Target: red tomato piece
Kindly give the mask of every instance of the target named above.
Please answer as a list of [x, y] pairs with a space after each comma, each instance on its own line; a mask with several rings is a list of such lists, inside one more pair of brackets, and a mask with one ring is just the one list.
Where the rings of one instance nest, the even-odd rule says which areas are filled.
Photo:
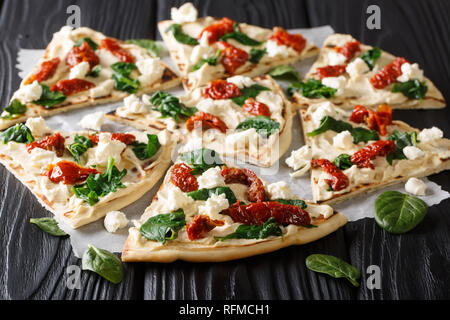
[[223, 99], [228, 99], [242, 95], [241, 94], [240, 89], [233, 83], [225, 81], [227, 80], [217, 79], [219, 80], [211, 81], [203, 90], [203, 94], [204, 98], [210, 98], [214, 100]]
[[221, 61], [227, 73], [232, 74], [241, 66], [245, 64], [249, 57], [248, 53], [244, 50], [238, 48], [224, 41], [217, 42], [219, 48], [221, 51]]
[[53, 59], [45, 61], [41, 64], [39, 71], [29, 77], [24, 83], [24, 84], [28, 84], [33, 82], [36, 80], [39, 82], [45, 81], [53, 76], [60, 62], [60, 58], [53, 58]]
[[346, 62], [350, 61], [355, 55], [357, 51], [358, 53], [360, 50], [360, 42], [358, 41], [349, 41], [351, 42], [347, 42], [343, 47], [335, 47], [335, 51], [343, 55], [347, 58]]
[[369, 168], [374, 169], [374, 167], [370, 161], [377, 156], [386, 156], [391, 153], [395, 151], [396, 149], [395, 141], [391, 140], [380, 140], [366, 147], [361, 149], [352, 155], [351, 162], [361, 168]]
[[196, 215], [192, 220], [186, 224], [186, 229], [188, 236], [189, 240], [195, 240], [200, 239], [205, 237], [206, 233], [213, 229], [217, 226], [223, 226], [225, 221], [213, 219], [206, 215]]
[[50, 88], [51, 91], [58, 91], [62, 93], [66, 96], [67, 96], [88, 90], [96, 86], [95, 84], [89, 81], [82, 79], [75, 78], [73, 79], [69, 79], [61, 80], [59, 81]]
[[322, 79], [328, 77], [335, 77], [339, 76], [344, 73], [346, 69], [346, 65], [333, 65], [335, 66], [328, 65], [328, 66], [317, 68], [317, 72], [321, 80]]
[[266, 192], [264, 186], [262, 182], [253, 171], [245, 168], [229, 168], [224, 166], [222, 170], [221, 174], [224, 178], [226, 184], [234, 183], [238, 183], [243, 184], [249, 186], [247, 192], [247, 196], [250, 201], [255, 202], [261, 202], [267, 200]]
[[391, 63], [387, 65], [370, 79], [370, 82], [374, 88], [378, 89], [382, 89], [387, 86], [395, 82], [397, 78], [402, 74], [401, 67], [403, 63], [408, 63], [407, 59], [400, 57], [394, 59]]
[[92, 168], [84, 168], [73, 162], [64, 160], [54, 164], [56, 165], [51, 164], [48, 166], [48, 170], [45, 175], [54, 183], [62, 182], [65, 184], [75, 184], [80, 183], [87, 179], [90, 174], [95, 174], [99, 173], [96, 169]]
[[74, 46], [69, 52], [66, 57], [66, 64], [70, 66], [71, 68], [84, 61], [88, 62], [90, 66], [90, 70], [95, 66], [99, 64], [100, 61], [94, 50], [90, 46], [87, 41], [84, 41], [81, 46]]
[[289, 34], [287, 31], [280, 27], [275, 27], [274, 29], [274, 33], [271, 35], [269, 39], [274, 40], [280, 45], [284, 45], [288, 46], [292, 48], [299, 53], [301, 53], [305, 47], [306, 43], [306, 39], [300, 34]]
[[219, 118], [215, 116], [208, 113], [202, 112], [197, 112], [196, 114], [192, 116], [187, 120], [186, 127], [188, 131], [192, 131], [195, 128], [199, 127], [201, 123], [202, 128], [205, 129], [211, 128], [216, 129], [222, 132], [222, 133], [226, 133], [226, 131], [228, 128], [226, 124]]
[[193, 169], [188, 166], [187, 164], [183, 163], [176, 163], [171, 170], [171, 174], [170, 179], [174, 185], [181, 189], [184, 192], [189, 192], [197, 190], [199, 186], [196, 177], [192, 173]]
[[39, 141], [35, 141], [26, 145], [26, 146], [28, 153], [32, 153], [30, 152], [35, 148], [39, 148], [51, 151], [51, 150], [55, 151], [56, 155], [60, 157], [64, 154], [65, 148], [65, 138], [59, 133], [55, 133], [54, 135], [46, 137]]
[[270, 117], [271, 113], [269, 108], [266, 104], [257, 101], [252, 98], [248, 98], [245, 102], [243, 106], [243, 110], [253, 115], [260, 115]]
[[[136, 141], [136, 137], [132, 134], [124, 133], [112, 133], [111, 135], [111, 139], [113, 140], [117, 140], [127, 145], [129, 145], [135, 142]], [[91, 140], [93, 144], [97, 144], [99, 141], [99, 133], [97, 133], [94, 135], [89, 137]]]
[[348, 187], [349, 183], [349, 179], [335, 164], [330, 161], [326, 159], [312, 159], [311, 162], [311, 168], [315, 168], [320, 166], [326, 173], [330, 174], [332, 178], [324, 181], [329, 184], [334, 191], [339, 191]]
[[135, 59], [133, 55], [125, 49], [123, 49], [120, 45], [119, 41], [111, 38], [108, 38], [101, 40], [100, 47], [103, 48], [107, 49], [109, 51], [115, 56], [120, 59], [120, 61], [128, 63], [134, 63]]
[[233, 32], [233, 26], [236, 22], [226, 17], [225, 17], [220, 20], [204, 28], [200, 33], [198, 37], [198, 40], [200, 40], [205, 32], [208, 32], [208, 43], [211, 44], [215, 42], [221, 37], [226, 34], [229, 33]]
[[357, 123], [361, 123], [365, 122], [370, 130], [375, 130], [382, 135], [386, 135], [387, 131], [386, 126], [392, 124], [392, 110], [390, 106], [385, 104], [383, 105], [379, 105], [376, 112], [363, 106], [359, 105], [355, 106], [355, 107], [350, 117], [350, 121]]

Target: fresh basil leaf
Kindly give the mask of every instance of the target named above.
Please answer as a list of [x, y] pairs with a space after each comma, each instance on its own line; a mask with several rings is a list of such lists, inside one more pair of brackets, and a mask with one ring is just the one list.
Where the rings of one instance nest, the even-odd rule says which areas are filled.
[[257, 95], [262, 91], [270, 91], [270, 89], [261, 85], [257, 84], [253, 84], [253, 85], [244, 88], [240, 90], [241, 94], [240, 96], [235, 97], [231, 98], [232, 101], [240, 106], [243, 106], [245, 102], [248, 98], [256, 98]]
[[99, 197], [95, 190], [92, 190], [85, 184], [81, 185], [75, 186], [72, 187], [72, 191], [75, 195], [77, 197], [83, 200], [89, 204], [91, 206], [95, 205], [99, 200]]
[[365, 142], [373, 140], [378, 140], [380, 139], [378, 134], [376, 131], [367, 129], [362, 127], [355, 127], [350, 131], [353, 138], [353, 143], [357, 144], [357, 143], [361, 142]]
[[256, 46], [262, 44], [262, 42], [256, 41], [240, 31], [237, 23], [236, 22], [233, 26], [234, 32], [230, 33], [228, 33], [219, 38], [220, 41], [226, 41], [226, 40], [231, 38], [235, 40], [244, 45], [251, 46]]
[[351, 265], [344, 261], [336, 257], [330, 255], [320, 254], [312, 254], [306, 258], [306, 264], [307, 268], [313, 271], [327, 274], [335, 278], [345, 278], [349, 280], [354, 286], [359, 287], [358, 279], [360, 278], [360, 271]]
[[267, 52], [267, 50], [266, 48], [262, 49], [251, 48], [250, 52], [249, 61], [254, 64], [257, 64]]
[[193, 175], [199, 174], [213, 167], [220, 166], [224, 164], [219, 154], [215, 151], [211, 149], [203, 148], [202, 148], [188, 152], [185, 152], [180, 155], [180, 159], [186, 163], [194, 167], [194, 169], [192, 172]]
[[417, 79], [416, 79], [401, 83], [394, 83], [393, 87], [391, 91], [394, 92], [400, 92], [404, 95], [410, 99], [420, 99], [424, 98], [426, 94], [428, 89], [426, 83], [425, 85], [425, 81], [421, 82]]
[[89, 244], [87, 249], [83, 255], [82, 260], [82, 269], [92, 271], [98, 274], [109, 281], [115, 284], [119, 283], [123, 280], [124, 272], [122, 263], [118, 257], [112, 253], [106, 250], [97, 248], [90, 244]]
[[152, 56], [156, 57], [161, 53], [163, 49], [163, 45], [159, 42], [153, 40], [147, 39], [129, 39], [124, 42], [131, 44], [137, 45], [148, 50]]
[[74, 47], [78, 47], [81, 46], [85, 40], [88, 44], [94, 51], [97, 50], [98, 46], [98, 44], [93, 41], [90, 37], [85, 37], [81, 39], [79, 39], [76, 43], [75, 41]]
[[212, 57], [200, 60], [197, 64], [195, 64], [191, 70], [191, 72], [193, 72], [199, 69], [206, 63], [207, 63], [210, 65], [215, 65], [217, 64], [217, 60], [220, 56], [221, 55], [221, 51], [220, 49], [216, 51], [216, 53]]
[[0, 133], [0, 141], [4, 144], [9, 143], [7, 142], [14, 141], [20, 143], [30, 143], [34, 141], [34, 139], [30, 130], [27, 126], [21, 123], [19, 123], [12, 127], [11, 127], [4, 131]]
[[135, 64], [126, 62], [120, 62], [122, 61], [110, 65], [110, 66], [113, 71], [124, 76], [128, 77], [132, 71], [137, 69], [137, 67]]
[[219, 186], [221, 187], [208, 188], [204, 188], [189, 192], [186, 194], [195, 200], [201, 200], [205, 201], [213, 195], [216, 195], [225, 194], [226, 197], [230, 205], [238, 201], [237, 200], [235, 196], [235, 195], [231, 189], [231, 188], [224, 186]]
[[376, 46], [372, 48], [374, 49], [369, 50], [363, 54], [361, 55], [361, 59], [364, 60], [364, 61], [370, 69], [372, 71], [375, 65], [375, 61], [381, 56], [381, 51], [379, 47], [377, 46]]
[[241, 224], [236, 230], [236, 231], [223, 237], [215, 237], [216, 240], [223, 241], [230, 239], [264, 239], [270, 236], [282, 236], [282, 231], [280, 227], [273, 217], [268, 220], [262, 225], [247, 225]]
[[289, 65], [281, 65], [269, 71], [269, 75], [276, 79], [292, 81], [298, 81], [300, 80], [300, 76], [296, 69], [293, 67]]
[[398, 234], [406, 233], [416, 227], [423, 219], [427, 213], [427, 206], [424, 201], [416, 197], [396, 191], [386, 191], [377, 197], [375, 204], [375, 220], [380, 227], [391, 233]]
[[91, 70], [87, 75], [87, 76], [94, 77], [98, 77], [100, 72], [102, 69], [101, 65], [98, 65], [94, 66]]
[[388, 140], [395, 140], [396, 149], [395, 151], [387, 155], [386, 159], [388, 163], [392, 165], [392, 161], [396, 159], [400, 160], [403, 159], [407, 159], [403, 152], [404, 147], [409, 146], [415, 146], [419, 142], [417, 139], [417, 132], [414, 131], [409, 133], [407, 132], [400, 132], [396, 130], [388, 138]]
[[161, 146], [161, 145], [158, 140], [158, 136], [154, 134], [147, 134], [148, 142], [146, 143], [134, 142], [132, 150], [138, 159], [143, 160], [149, 159], [155, 155]]
[[120, 91], [124, 91], [130, 93], [135, 93], [138, 91], [140, 83], [138, 79], [132, 79], [128, 77], [118, 73], [116, 73], [112, 75], [112, 77], [115, 82], [115, 89]]
[[268, 117], [259, 115], [260, 116], [251, 117], [246, 119], [242, 122], [237, 125], [236, 130], [240, 131], [244, 131], [253, 128], [255, 128], [258, 133], [259, 134], [266, 137], [270, 136], [273, 133], [279, 130], [281, 124], [277, 122]]
[[149, 100], [151, 104], [155, 106], [151, 109], [161, 112], [161, 118], [172, 117], [178, 123], [180, 115], [188, 117], [192, 116], [196, 111], [197, 113], [197, 108], [193, 107], [187, 107], [182, 103], [180, 102], [179, 98], [169, 93], [161, 91], [158, 91], [153, 94]]
[[16, 115], [20, 115], [25, 113], [27, 109], [26, 105], [22, 104], [18, 99], [13, 99], [8, 106], [4, 108], [4, 111], [8, 113], [4, 116], [1, 117], [4, 119], [10, 119], [14, 117]]
[[344, 170], [348, 169], [353, 166], [353, 163], [351, 161], [351, 156], [347, 154], [340, 154], [333, 162], [340, 170]]
[[335, 132], [349, 131], [351, 132], [353, 128], [352, 125], [346, 122], [340, 120], [336, 120], [336, 119], [330, 116], [324, 116], [320, 121], [319, 127], [312, 131], [306, 134], [311, 137], [312, 137], [325, 132], [329, 130], [331, 130]]
[[290, 84], [287, 90], [289, 95], [293, 95], [294, 91], [300, 91], [303, 97], [312, 98], [332, 98], [337, 90], [333, 88], [323, 85], [320, 80], [313, 79], [309, 79], [305, 82], [296, 82]]
[[190, 45], [198, 45], [199, 43], [196, 39], [189, 36], [182, 31], [182, 26], [179, 24], [173, 24], [167, 28], [165, 32], [172, 32], [173, 35], [176, 41], [183, 44]]
[[186, 225], [185, 219], [185, 215], [183, 209], [179, 209], [170, 213], [157, 215], [150, 218], [140, 227], [140, 232], [146, 239], [161, 242], [159, 243], [165, 244], [166, 240], [172, 240], [177, 238], [178, 232], [181, 229]]
[[38, 100], [31, 102], [35, 104], [44, 106], [46, 108], [50, 108], [56, 105], [60, 104], [64, 101], [65, 101], [66, 97], [64, 94], [58, 91], [51, 91], [49, 87], [43, 84], [39, 84], [42, 88], [42, 92], [41, 96]]
[[87, 138], [88, 137], [78, 135], [76, 134], [74, 138], [74, 143], [73, 143], [68, 146], [68, 150], [72, 155], [77, 163], [80, 163], [80, 156], [85, 153], [88, 149], [92, 147], [92, 143], [91, 139]]
[[68, 234], [67, 233], [60, 229], [57, 222], [54, 218], [45, 217], [43, 218], [32, 218], [30, 219], [30, 223], [35, 224], [41, 229], [46, 232], [54, 236], [65, 236]]
[[305, 201], [298, 199], [277, 199], [275, 200], [270, 200], [276, 202], [277, 202], [281, 204], [292, 205], [297, 206], [303, 209], [306, 209], [307, 205], [305, 202]]

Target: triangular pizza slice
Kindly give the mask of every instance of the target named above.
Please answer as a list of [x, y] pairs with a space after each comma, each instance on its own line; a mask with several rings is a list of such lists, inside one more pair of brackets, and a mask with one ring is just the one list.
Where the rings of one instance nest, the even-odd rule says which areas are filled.
[[225, 80], [221, 79], [212, 81], [205, 86], [197, 88], [182, 97], [177, 97], [165, 92], [157, 92], [151, 97], [144, 95], [141, 100], [133, 96], [124, 99], [125, 105], [106, 115], [110, 119], [144, 130], [152, 129], [157, 130], [167, 129], [177, 134], [181, 140], [194, 144], [201, 144], [231, 157], [265, 167], [271, 166], [288, 148], [291, 142], [292, 112], [290, 103], [277, 83], [268, 75], [251, 78], [244, 76], [235, 76]]
[[234, 75], [245, 75], [251, 77], [266, 73], [273, 68], [280, 65], [290, 64], [296, 61], [317, 55], [319, 50], [315, 45], [308, 41], [300, 34], [291, 34], [280, 27], [268, 29], [234, 21], [226, 17], [220, 18], [207, 17], [197, 18], [197, 11], [191, 3], [187, 3], [179, 8], [172, 8], [171, 19], [157, 23], [160, 33], [171, 55], [183, 77], [183, 82], [187, 90], [192, 90], [213, 80]]
[[85, 27], [74, 29], [65, 25], [61, 30], [55, 33], [44, 54], [32, 72], [24, 78], [19, 88], [14, 94], [9, 104], [3, 111], [0, 118], [0, 130], [24, 121], [30, 117], [40, 116], [44, 117], [71, 110], [103, 103], [117, 101], [133, 93], [140, 94], [168, 88], [179, 84], [181, 80], [176, 74], [157, 57], [152, 56], [147, 48], [133, 43], [144, 43], [141, 41], [125, 42], [108, 37], [101, 33]]
[[310, 166], [312, 168], [311, 179], [314, 200], [319, 203], [334, 203], [340, 201], [396, 183], [407, 180], [413, 177], [418, 178], [433, 174], [450, 168], [450, 140], [443, 137], [443, 132], [436, 127], [420, 130], [413, 128], [404, 122], [392, 119], [392, 111], [389, 105], [381, 105], [375, 110], [359, 105], [355, 106], [353, 110], [345, 110], [329, 102], [323, 102], [311, 105], [306, 109], [300, 109], [299, 112], [307, 145], [293, 152], [286, 162], [301, 173], [305, 173]]
[[150, 205], [129, 232], [122, 254], [122, 261], [172, 262], [179, 259], [193, 262], [222, 261], [237, 259], [273, 251], [292, 245], [311, 242], [330, 234], [345, 224], [347, 220], [344, 215], [335, 211], [328, 205], [319, 205], [299, 199], [291, 190], [288, 184], [282, 181], [269, 184], [261, 179], [251, 170], [225, 164], [218, 153], [210, 149], [203, 148], [191, 150], [186, 145], [175, 163], [168, 171], [161, 187]]
[[164, 131], [157, 135], [140, 132], [115, 133], [103, 132], [72, 132], [52, 131], [46, 124], [42, 117], [29, 118], [25, 124], [18, 124], [0, 133], [0, 162], [24, 184], [35, 196], [40, 203], [69, 226], [76, 228], [97, 220], [104, 216], [110, 211], [118, 210], [137, 200], [154, 186], [171, 163], [171, 156], [175, 142], [168, 131]]
[[382, 104], [388, 104], [395, 109], [425, 109], [442, 108], [446, 105], [444, 97], [432, 82], [425, 76], [423, 71], [418, 64], [401, 57], [396, 57], [378, 48], [362, 44], [350, 35], [342, 34], [333, 34], [326, 39], [321, 50], [317, 61], [313, 64], [304, 81], [292, 84], [289, 89], [296, 104], [301, 107], [306, 107], [312, 103], [328, 100], [341, 107], [350, 109], [359, 104], [369, 107], [373, 107]]

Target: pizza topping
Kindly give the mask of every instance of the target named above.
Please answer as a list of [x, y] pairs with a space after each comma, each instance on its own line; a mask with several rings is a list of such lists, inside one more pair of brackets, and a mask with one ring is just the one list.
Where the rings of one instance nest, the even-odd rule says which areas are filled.
[[274, 29], [274, 33], [270, 36], [269, 40], [274, 40], [280, 45], [284, 45], [288, 46], [292, 48], [300, 54], [303, 50], [306, 44], [306, 39], [300, 34], [289, 34], [287, 31], [280, 27], [275, 27]]
[[223, 99], [228, 99], [240, 96], [241, 92], [239, 88], [234, 84], [226, 81], [227, 80], [217, 79], [219, 80], [212, 81], [204, 88], [203, 93], [203, 98], [210, 98], [214, 100]]
[[174, 7], [171, 8], [171, 19], [175, 21], [177, 23], [194, 22], [197, 18], [198, 13], [196, 9], [193, 5], [192, 3], [188, 2], [178, 8]]
[[203, 33], [208, 32], [208, 43], [211, 44], [215, 42], [221, 37], [226, 34], [229, 33], [233, 32], [233, 26], [236, 22], [226, 17], [225, 17], [220, 20], [210, 25], [202, 30], [197, 38], [199, 41], [202, 37]]
[[200, 125], [205, 129], [211, 128], [216, 129], [222, 132], [222, 133], [226, 133], [226, 132], [228, 128], [226, 124], [219, 118], [211, 114], [203, 112], [197, 112], [196, 114], [191, 117], [187, 120], [186, 127], [188, 131], [192, 131], [195, 128], [199, 127]]
[[[127, 145], [131, 145], [132, 144], [136, 141], [136, 137], [132, 134], [126, 133], [111, 133], [111, 140], [117, 140]], [[100, 133], [96, 133], [95, 135], [89, 137], [91, 140], [93, 144], [97, 144], [99, 141], [99, 137]]]
[[391, 63], [387, 65], [379, 72], [373, 76], [370, 80], [370, 82], [374, 88], [378, 89], [382, 89], [387, 86], [395, 82], [400, 75], [401, 77], [402, 73], [401, 66], [405, 63], [409, 63], [405, 58], [399, 57], [394, 59]]
[[335, 164], [330, 161], [326, 159], [312, 159], [311, 162], [311, 168], [315, 168], [319, 166], [327, 173], [331, 176], [331, 179], [325, 179], [325, 182], [329, 184], [333, 191], [339, 191], [344, 189], [348, 187], [349, 183], [349, 179]]
[[388, 105], [384, 104], [378, 106], [376, 112], [371, 109], [366, 108], [360, 105], [356, 105], [350, 117], [350, 121], [357, 123], [366, 123], [370, 130], [375, 130], [382, 135], [387, 135], [386, 126], [392, 124], [392, 108]]
[[45, 175], [54, 183], [62, 182], [65, 184], [74, 184], [79, 183], [87, 179], [90, 174], [97, 174], [98, 172], [95, 168], [84, 168], [73, 162], [64, 160], [55, 164], [51, 164], [48, 166], [48, 170]]
[[219, 154], [215, 151], [211, 149], [204, 148], [200, 148], [192, 151], [182, 153], [179, 158], [194, 168], [192, 174], [196, 175], [204, 172], [211, 168], [218, 166], [222, 166], [223, 162]]
[[217, 226], [223, 226], [225, 222], [221, 220], [211, 219], [209, 216], [200, 214], [202, 215], [196, 215], [191, 221], [186, 224], [186, 229], [189, 240], [195, 240], [200, 239], [205, 237], [206, 233], [213, 229]]
[[346, 70], [346, 65], [328, 65], [328, 66], [317, 68], [317, 72], [321, 80], [322, 79], [328, 77], [337, 77], [344, 73]]
[[111, 52], [113, 55], [120, 59], [120, 61], [128, 63], [134, 63], [135, 57], [134, 59], [133, 55], [126, 50], [122, 48], [117, 40], [110, 38], [106, 38], [101, 41], [100, 46], [102, 48], [104, 48]]
[[196, 177], [192, 173], [193, 169], [184, 163], [176, 163], [171, 170], [171, 174], [170, 179], [173, 184], [179, 188], [184, 192], [189, 192], [194, 191], [198, 189], [198, 183]]
[[256, 101], [254, 98], [248, 98], [245, 102], [242, 109], [249, 113], [256, 116], [260, 115], [268, 117], [271, 115], [269, 107], [265, 104], [261, 102]]
[[45, 81], [53, 76], [61, 60], [57, 57], [50, 60], [44, 61], [41, 65], [39, 70], [34, 74], [29, 77], [24, 83], [26, 85], [31, 83], [35, 81], [36, 80], [39, 82]]
[[243, 184], [249, 186], [247, 192], [247, 196], [250, 201], [254, 202], [258, 202], [265, 201], [267, 198], [266, 192], [264, 186], [262, 182], [253, 171], [245, 168], [229, 168], [224, 166], [222, 170], [222, 175], [225, 179], [226, 184], [234, 183], [238, 183]]
[[225, 68], [227, 73], [232, 74], [241, 66], [248, 60], [249, 56], [247, 52], [232, 45], [223, 41], [218, 42], [218, 46], [221, 50], [221, 62]]
[[94, 51], [87, 41], [84, 41], [81, 46], [74, 46], [69, 52], [66, 57], [66, 63], [72, 68], [79, 64], [83, 62], [88, 62], [90, 67], [89, 70], [92, 70], [92, 68], [100, 63], [100, 59], [99, 58]]
[[39, 148], [51, 151], [51, 150], [55, 151], [56, 155], [60, 157], [64, 154], [65, 146], [65, 138], [59, 133], [55, 133], [54, 135], [46, 137], [43, 139], [39, 141], [35, 141], [26, 145], [26, 147], [29, 154], [34, 148]]
[[386, 156], [395, 151], [396, 149], [395, 141], [391, 140], [380, 140], [371, 144], [366, 147], [361, 149], [352, 155], [351, 162], [356, 165], [360, 168], [368, 168], [375, 169], [371, 161], [373, 159], [377, 156]]
[[52, 86], [51, 85], [50, 91], [56, 92], [54, 91], [56, 91], [61, 93], [66, 96], [67, 96], [88, 90], [96, 86], [95, 84], [89, 81], [81, 79], [73, 78], [75, 79], [67, 79], [58, 81], [57, 83]]
[[356, 52], [360, 51], [360, 42], [358, 41], [349, 41], [342, 47], [334, 47], [335, 51], [343, 55], [347, 58], [347, 62], [349, 61], [355, 56]]

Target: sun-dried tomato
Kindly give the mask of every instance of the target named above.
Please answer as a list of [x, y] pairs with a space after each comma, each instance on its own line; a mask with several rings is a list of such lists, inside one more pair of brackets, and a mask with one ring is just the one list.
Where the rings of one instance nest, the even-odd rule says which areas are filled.
[[206, 234], [217, 226], [223, 226], [225, 221], [213, 219], [206, 215], [196, 215], [191, 221], [186, 224], [186, 229], [189, 240], [195, 240], [199, 239], [204, 238]]
[[220, 20], [204, 28], [200, 33], [198, 37], [199, 41], [202, 37], [204, 32], [208, 32], [208, 43], [211, 44], [215, 42], [221, 37], [227, 33], [229, 33], [233, 32], [233, 26], [236, 22], [226, 17], [225, 17]]
[[[130, 145], [136, 141], [136, 137], [132, 134], [126, 133], [112, 133], [111, 136], [111, 140], [117, 140], [127, 145]], [[99, 133], [97, 133], [94, 135], [89, 137], [93, 144], [97, 144], [99, 141]]]
[[354, 108], [350, 117], [349, 120], [356, 123], [361, 123], [365, 122], [365, 118], [368, 116], [368, 112], [367, 108], [361, 105], [356, 105]]
[[329, 184], [334, 191], [339, 191], [344, 189], [348, 187], [349, 183], [349, 179], [335, 164], [330, 161], [326, 159], [312, 159], [311, 162], [311, 168], [315, 168], [319, 166], [327, 173], [333, 178], [329, 179], [325, 179], [325, 182]]
[[377, 131], [382, 135], [386, 135], [387, 133], [386, 126], [392, 124], [392, 109], [389, 105], [385, 104], [382, 104], [377, 107], [376, 115], [377, 117], [376, 118], [378, 129]]
[[274, 33], [270, 36], [269, 40], [274, 40], [280, 45], [284, 45], [288, 46], [292, 48], [299, 53], [301, 53], [305, 47], [306, 43], [306, 39], [300, 34], [291, 34], [287, 32], [287, 31], [280, 27], [275, 27], [274, 29]]
[[317, 68], [317, 72], [321, 80], [322, 79], [328, 77], [337, 77], [344, 73], [346, 69], [346, 65], [337, 65], [331, 66], [333, 65], [328, 65], [328, 66]]
[[228, 99], [242, 95], [241, 94], [240, 89], [233, 83], [227, 81], [222, 79], [217, 79], [219, 80], [211, 81], [203, 90], [203, 94], [204, 98], [210, 98], [214, 100], [223, 99]]
[[65, 160], [61, 160], [55, 164], [50, 164], [47, 171], [45, 175], [53, 182], [56, 183], [62, 182], [65, 184], [75, 184], [83, 182], [91, 174], [95, 174], [99, 173], [96, 169], [92, 168], [84, 168], [73, 162]]
[[244, 50], [238, 48], [224, 41], [217, 42], [219, 48], [221, 51], [221, 61], [227, 73], [232, 74], [241, 66], [245, 64], [249, 57], [248, 53]]
[[64, 154], [65, 148], [65, 138], [59, 133], [55, 133], [54, 135], [46, 137], [39, 141], [35, 141], [26, 145], [26, 148], [29, 154], [34, 148], [39, 148], [51, 151], [51, 150], [55, 151], [56, 155], [60, 157]]
[[245, 102], [243, 106], [243, 110], [253, 115], [260, 115], [270, 117], [271, 113], [269, 107], [265, 104], [261, 102], [259, 102], [252, 98], [248, 98]]
[[262, 182], [253, 171], [245, 168], [229, 168], [224, 166], [222, 170], [221, 174], [224, 178], [226, 184], [234, 183], [238, 183], [243, 184], [249, 186], [247, 190], [247, 196], [250, 201], [255, 202], [259, 202], [267, 200], [266, 192], [264, 186]]
[[58, 91], [62, 93], [66, 96], [67, 96], [88, 90], [96, 86], [95, 84], [89, 81], [82, 79], [75, 78], [71, 79], [66, 79], [58, 81], [57, 83], [51, 86], [50, 90], [53, 91]]
[[128, 63], [134, 63], [135, 59], [133, 55], [125, 49], [123, 49], [120, 45], [119, 41], [111, 38], [106, 38], [100, 41], [100, 48], [104, 48], [111, 52], [113, 55], [120, 59], [120, 61]]
[[407, 59], [400, 57], [394, 59], [391, 63], [387, 65], [370, 79], [370, 82], [374, 88], [378, 89], [382, 89], [387, 86], [395, 82], [397, 78], [402, 74], [401, 67], [404, 63], [408, 63]]
[[355, 55], [357, 51], [358, 53], [360, 50], [360, 42], [358, 41], [349, 41], [351, 42], [347, 42], [343, 47], [334, 47], [335, 51], [343, 55], [347, 58], [346, 62], [350, 61]]
[[193, 169], [188, 166], [187, 164], [183, 163], [176, 163], [171, 170], [171, 174], [170, 179], [174, 185], [180, 188], [184, 192], [189, 192], [197, 190], [199, 186], [196, 177], [192, 173]]
[[100, 61], [94, 50], [90, 46], [87, 41], [84, 41], [81, 46], [74, 46], [68, 53], [66, 57], [66, 62], [71, 68], [84, 61], [88, 62], [90, 66], [90, 70], [95, 66], [99, 64]]
[[385, 156], [395, 151], [396, 149], [395, 140], [379, 140], [361, 149], [352, 155], [351, 162], [356, 165], [360, 168], [368, 168], [375, 169], [371, 161], [373, 159], [377, 156]]
[[29, 77], [24, 83], [24, 84], [28, 84], [33, 82], [36, 80], [39, 82], [45, 81], [53, 76], [61, 60], [57, 57], [50, 60], [44, 61], [41, 65], [39, 70], [34, 74]]
[[186, 127], [188, 131], [192, 131], [193, 129], [198, 127], [201, 125], [203, 129], [206, 129], [211, 128], [216, 129], [222, 132], [222, 133], [226, 133], [226, 132], [228, 128], [226, 124], [219, 118], [211, 114], [203, 112], [198, 112], [192, 116], [187, 120]]
[[375, 130], [382, 135], [386, 135], [387, 131], [386, 126], [392, 124], [392, 110], [389, 105], [383, 104], [384, 105], [379, 105], [376, 112], [371, 109], [366, 108], [360, 105], [355, 106], [353, 111], [350, 117], [350, 121], [357, 123], [361, 123], [365, 122], [370, 130]]

